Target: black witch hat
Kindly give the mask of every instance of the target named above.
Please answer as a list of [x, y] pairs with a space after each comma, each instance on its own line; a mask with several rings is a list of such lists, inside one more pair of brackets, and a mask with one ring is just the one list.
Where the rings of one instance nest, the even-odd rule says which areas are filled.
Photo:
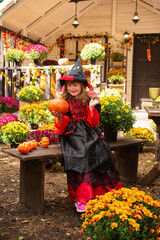
[[88, 86], [91, 91], [93, 89], [90, 83], [88, 83], [87, 79], [85, 77], [82, 66], [81, 59], [80, 57], [69, 72], [67, 76], [64, 76], [58, 79], [58, 82], [59, 80], [62, 87], [65, 83], [65, 81], [79, 81], [83, 82], [86, 86]]

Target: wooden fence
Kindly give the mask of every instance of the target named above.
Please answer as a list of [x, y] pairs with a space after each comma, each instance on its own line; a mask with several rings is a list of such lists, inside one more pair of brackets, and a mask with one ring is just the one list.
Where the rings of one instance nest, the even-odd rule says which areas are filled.
[[[5, 67], [1, 68], [0, 81], [0, 97], [4, 96], [8, 97], [9, 96], [15, 97], [18, 99], [17, 97], [18, 93], [22, 87], [29, 85], [30, 85], [31, 79], [31, 74], [33, 71], [38, 69], [39, 72], [43, 72], [45, 76], [45, 83], [44, 96], [44, 100], [48, 100], [55, 97], [56, 96], [59, 89], [59, 85], [57, 79], [64, 75], [67, 75], [68, 71], [70, 70], [72, 66], [70, 65], [63, 66], [59, 66], [55, 65], [57, 66], [42, 66], [38, 67], [34, 66], [29, 66]], [[89, 73], [89, 80], [92, 85], [93, 85], [96, 92], [99, 92], [102, 87], [102, 67], [99, 65], [83, 65], [83, 67], [84, 71], [88, 71]], [[38, 81], [36, 85], [39, 86], [40, 82], [40, 77], [36, 77]], [[20, 81], [23, 77], [25, 81]], [[55, 91], [55, 96], [54, 94]]]

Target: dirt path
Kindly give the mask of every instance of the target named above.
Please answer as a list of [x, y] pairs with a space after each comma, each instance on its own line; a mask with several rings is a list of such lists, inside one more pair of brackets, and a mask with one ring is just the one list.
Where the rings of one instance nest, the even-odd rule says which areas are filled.
[[[80, 234], [82, 222], [80, 218], [80, 214], [76, 213], [74, 206], [70, 205], [68, 196], [66, 180], [66, 176], [62, 169], [59, 165], [55, 165], [52, 169], [46, 169], [45, 180], [45, 215], [35, 215], [27, 208], [18, 203], [19, 201], [19, 160], [4, 154], [0, 151], [0, 240], [56, 240], [67, 239], [78, 240], [83, 239]], [[154, 158], [154, 149], [150, 149], [146, 148], [144, 153], [140, 153], [138, 172], [138, 183], [142, 178], [156, 163], [152, 161]], [[160, 187], [160, 179], [159, 177], [152, 187], [144, 187], [137, 185], [133, 185], [149, 194], [155, 199], [160, 200], [160, 195], [159, 191]], [[126, 187], [130, 187], [132, 186], [122, 183]], [[0, 147], [4, 147], [1, 144]]]

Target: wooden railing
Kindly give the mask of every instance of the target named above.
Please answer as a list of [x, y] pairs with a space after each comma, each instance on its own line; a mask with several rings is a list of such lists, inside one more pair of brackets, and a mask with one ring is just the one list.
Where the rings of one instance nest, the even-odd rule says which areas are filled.
[[[0, 97], [5, 96], [12, 96], [17, 98], [17, 95], [20, 89], [24, 86], [25, 86], [29, 85], [31, 81], [31, 77], [30, 75], [33, 70], [35, 68], [44, 73], [46, 81], [45, 82], [44, 96], [44, 100], [48, 100], [55, 97], [53, 93], [53, 92], [57, 93], [59, 89], [59, 85], [57, 79], [64, 75], [67, 75], [68, 71], [70, 70], [72, 66], [71, 65], [67, 65], [63, 66], [55, 65], [57, 66], [29, 66], [5, 67], [1, 68], [0, 81]], [[102, 79], [102, 67], [99, 65], [83, 65], [84, 72], [85, 71], [90, 71], [90, 83], [96, 88], [94, 88], [97, 93], [101, 89]], [[25, 73], [24, 81], [20, 81], [20, 80], [24, 75]], [[38, 82], [36, 85], [39, 86], [39, 78], [37, 78]], [[54, 84], [55, 88], [56, 89], [52, 89]]]

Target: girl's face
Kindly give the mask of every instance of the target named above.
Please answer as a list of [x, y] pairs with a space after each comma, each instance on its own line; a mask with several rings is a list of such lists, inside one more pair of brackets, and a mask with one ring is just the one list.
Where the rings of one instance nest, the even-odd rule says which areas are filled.
[[67, 81], [67, 90], [70, 94], [72, 96], [76, 98], [79, 98], [81, 93], [82, 88], [81, 90], [81, 84], [79, 82], [75, 81], [71, 82], [73, 81], [69, 81], [68, 83]]

